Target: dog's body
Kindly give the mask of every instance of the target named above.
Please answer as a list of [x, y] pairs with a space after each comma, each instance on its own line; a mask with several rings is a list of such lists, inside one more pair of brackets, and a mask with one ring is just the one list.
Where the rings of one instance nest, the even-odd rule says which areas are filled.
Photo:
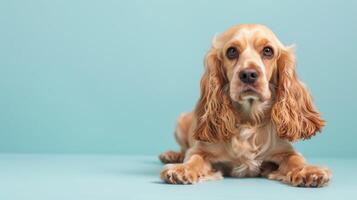
[[297, 78], [295, 67], [295, 60], [291, 49], [283, 46], [273, 33], [266, 27], [259, 25], [239, 25], [231, 28], [213, 41], [212, 47], [205, 59], [206, 69], [201, 81], [201, 95], [194, 111], [190, 113], [184, 113], [179, 117], [175, 133], [176, 140], [181, 146], [181, 152], [170, 151], [160, 155], [161, 162], [168, 163], [161, 172], [161, 178], [168, 183], [177, 184], [190, 184], [205, 180], [220, 179], [222, 175], [238, 177], [263, 176], [271, 179], [280, 180], [295, 186], [318, 187], [325, 185], [332, 175], [328, 169], [316, 166], [307, 165], [302, 156], [294, 150], [290, 142], [301, 138], [306, 139], [311, 137], [323, 127], [324, 123], [316, 109], [307, 90]]

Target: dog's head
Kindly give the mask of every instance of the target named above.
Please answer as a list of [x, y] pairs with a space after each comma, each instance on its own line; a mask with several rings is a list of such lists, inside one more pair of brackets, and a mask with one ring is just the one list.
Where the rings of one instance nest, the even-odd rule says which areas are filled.
[[221, 139], [226, 140], [230, 138], [243, 118], [252, 123], [260, 123], [263, 119], [272, 121], [280, 137], [293, 141], [300, 138], [309, 138], [322, 128], [324, 123], [312, 102], [310, 95], [302, 83], [298, 80], [295, 68], [295, 59], [292, 48], [284, 46], [270, 29], [261, 25], [239, 25], [231, 28], [222, 34], [214, 38], [212, 46], [205, 59], [205, 72], [201, 80], [201, 96], [195, 110], [197, 121], [195, 132], [195, 138], [204, 141], [213, 142]]

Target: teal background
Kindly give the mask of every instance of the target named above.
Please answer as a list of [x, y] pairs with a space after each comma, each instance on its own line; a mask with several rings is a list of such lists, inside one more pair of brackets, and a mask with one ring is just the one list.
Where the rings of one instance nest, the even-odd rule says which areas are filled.
[[354, 200], [356, 196], [356, 173], [352, 173], [357, 167], [357, 158], [309, 158], [310, 163], [329, 166], [333, 171], [333, 179], [328, 186], [321, 188], [306, 188], [292, 187], [277, 181], [270, 180], [263, 178], [235, 178], [225, 177], [224, 180], [203, 182], [195, 185], [174, 185], [164, 184], [159, 178], [159, 172], [162, 168], [162, 164], [158, 160], [156, 156], [124, 155], [94, 155], [32, 154], [0, 154], [0, 199], [5, 200], [20, 200], [24, 199], [35, 200], [120, 200], [167, 200], [196, 200], [200, 199], [211, 200], [239, 199], [260, 200], [314, 200], [318, 199], [329, 200]]
[[295, 144], [299, 151], [309, 156], [357, 156], [355, 120], [357, 91], [356, 74], [357, 19], [356, 14], [357, 1], [284, 1], [179, 1], [151, 0], [95, 1], [75, 0], [71, 1], [51, 0], [1, 0], [0, 8], [0, 152], [7, 153], [105, 153], [128, 154], [157, 154], [164, 150], [178, 148], [174, 141], [173, 132], [176, 117], [183, 111], [191, 111], [199, 95], [199, 80], [203, 70], [203, 56], [208, 49], [213, 36], [238, 23], [258, 23], [268, 25], [285, 44], [297, 44], [298, 70], [301, 78], [309, 87], [316, 103], [327, 123], [323, 133], [311, 140]]

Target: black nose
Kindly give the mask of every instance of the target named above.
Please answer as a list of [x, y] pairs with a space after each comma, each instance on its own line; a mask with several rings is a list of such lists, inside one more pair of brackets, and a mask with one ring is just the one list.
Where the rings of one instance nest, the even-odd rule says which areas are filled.
[[239, 73], [239, 77], [242, 82], [247, 84], [251, 84], [255, 83], [258, 78], [258, 74], [256, 70], [252, 69], [247, 69], [243, 70]]

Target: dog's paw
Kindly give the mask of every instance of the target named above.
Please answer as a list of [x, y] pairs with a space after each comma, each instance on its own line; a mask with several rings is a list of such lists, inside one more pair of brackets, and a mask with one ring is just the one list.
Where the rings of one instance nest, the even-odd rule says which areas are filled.
[[315, 166], [305, 166], [305, 167], [298, 169], [293, 170], [287, 174], [285, 181], [286, 182], [294, 186], [303, 187], [321, 187], [327, 184], [331, 178], [331, 173], [329, 169], [321, 167]]
[[161, 179], [167, 183], [172, 184], [193, 184], [198, 182], [201, 175], [195, 171], [189, 168], [187, 165], [183, 164], [167, 164], [161, 172], [160, 175]]
[[167, 163], [181, 163], [183, 162], [183, 158], [184, 156], [182, 152], [168, 151], [166, 152], [165, 152], [159, 155], [159, 160], [160, 158], [161, 162], [166, 164]]

